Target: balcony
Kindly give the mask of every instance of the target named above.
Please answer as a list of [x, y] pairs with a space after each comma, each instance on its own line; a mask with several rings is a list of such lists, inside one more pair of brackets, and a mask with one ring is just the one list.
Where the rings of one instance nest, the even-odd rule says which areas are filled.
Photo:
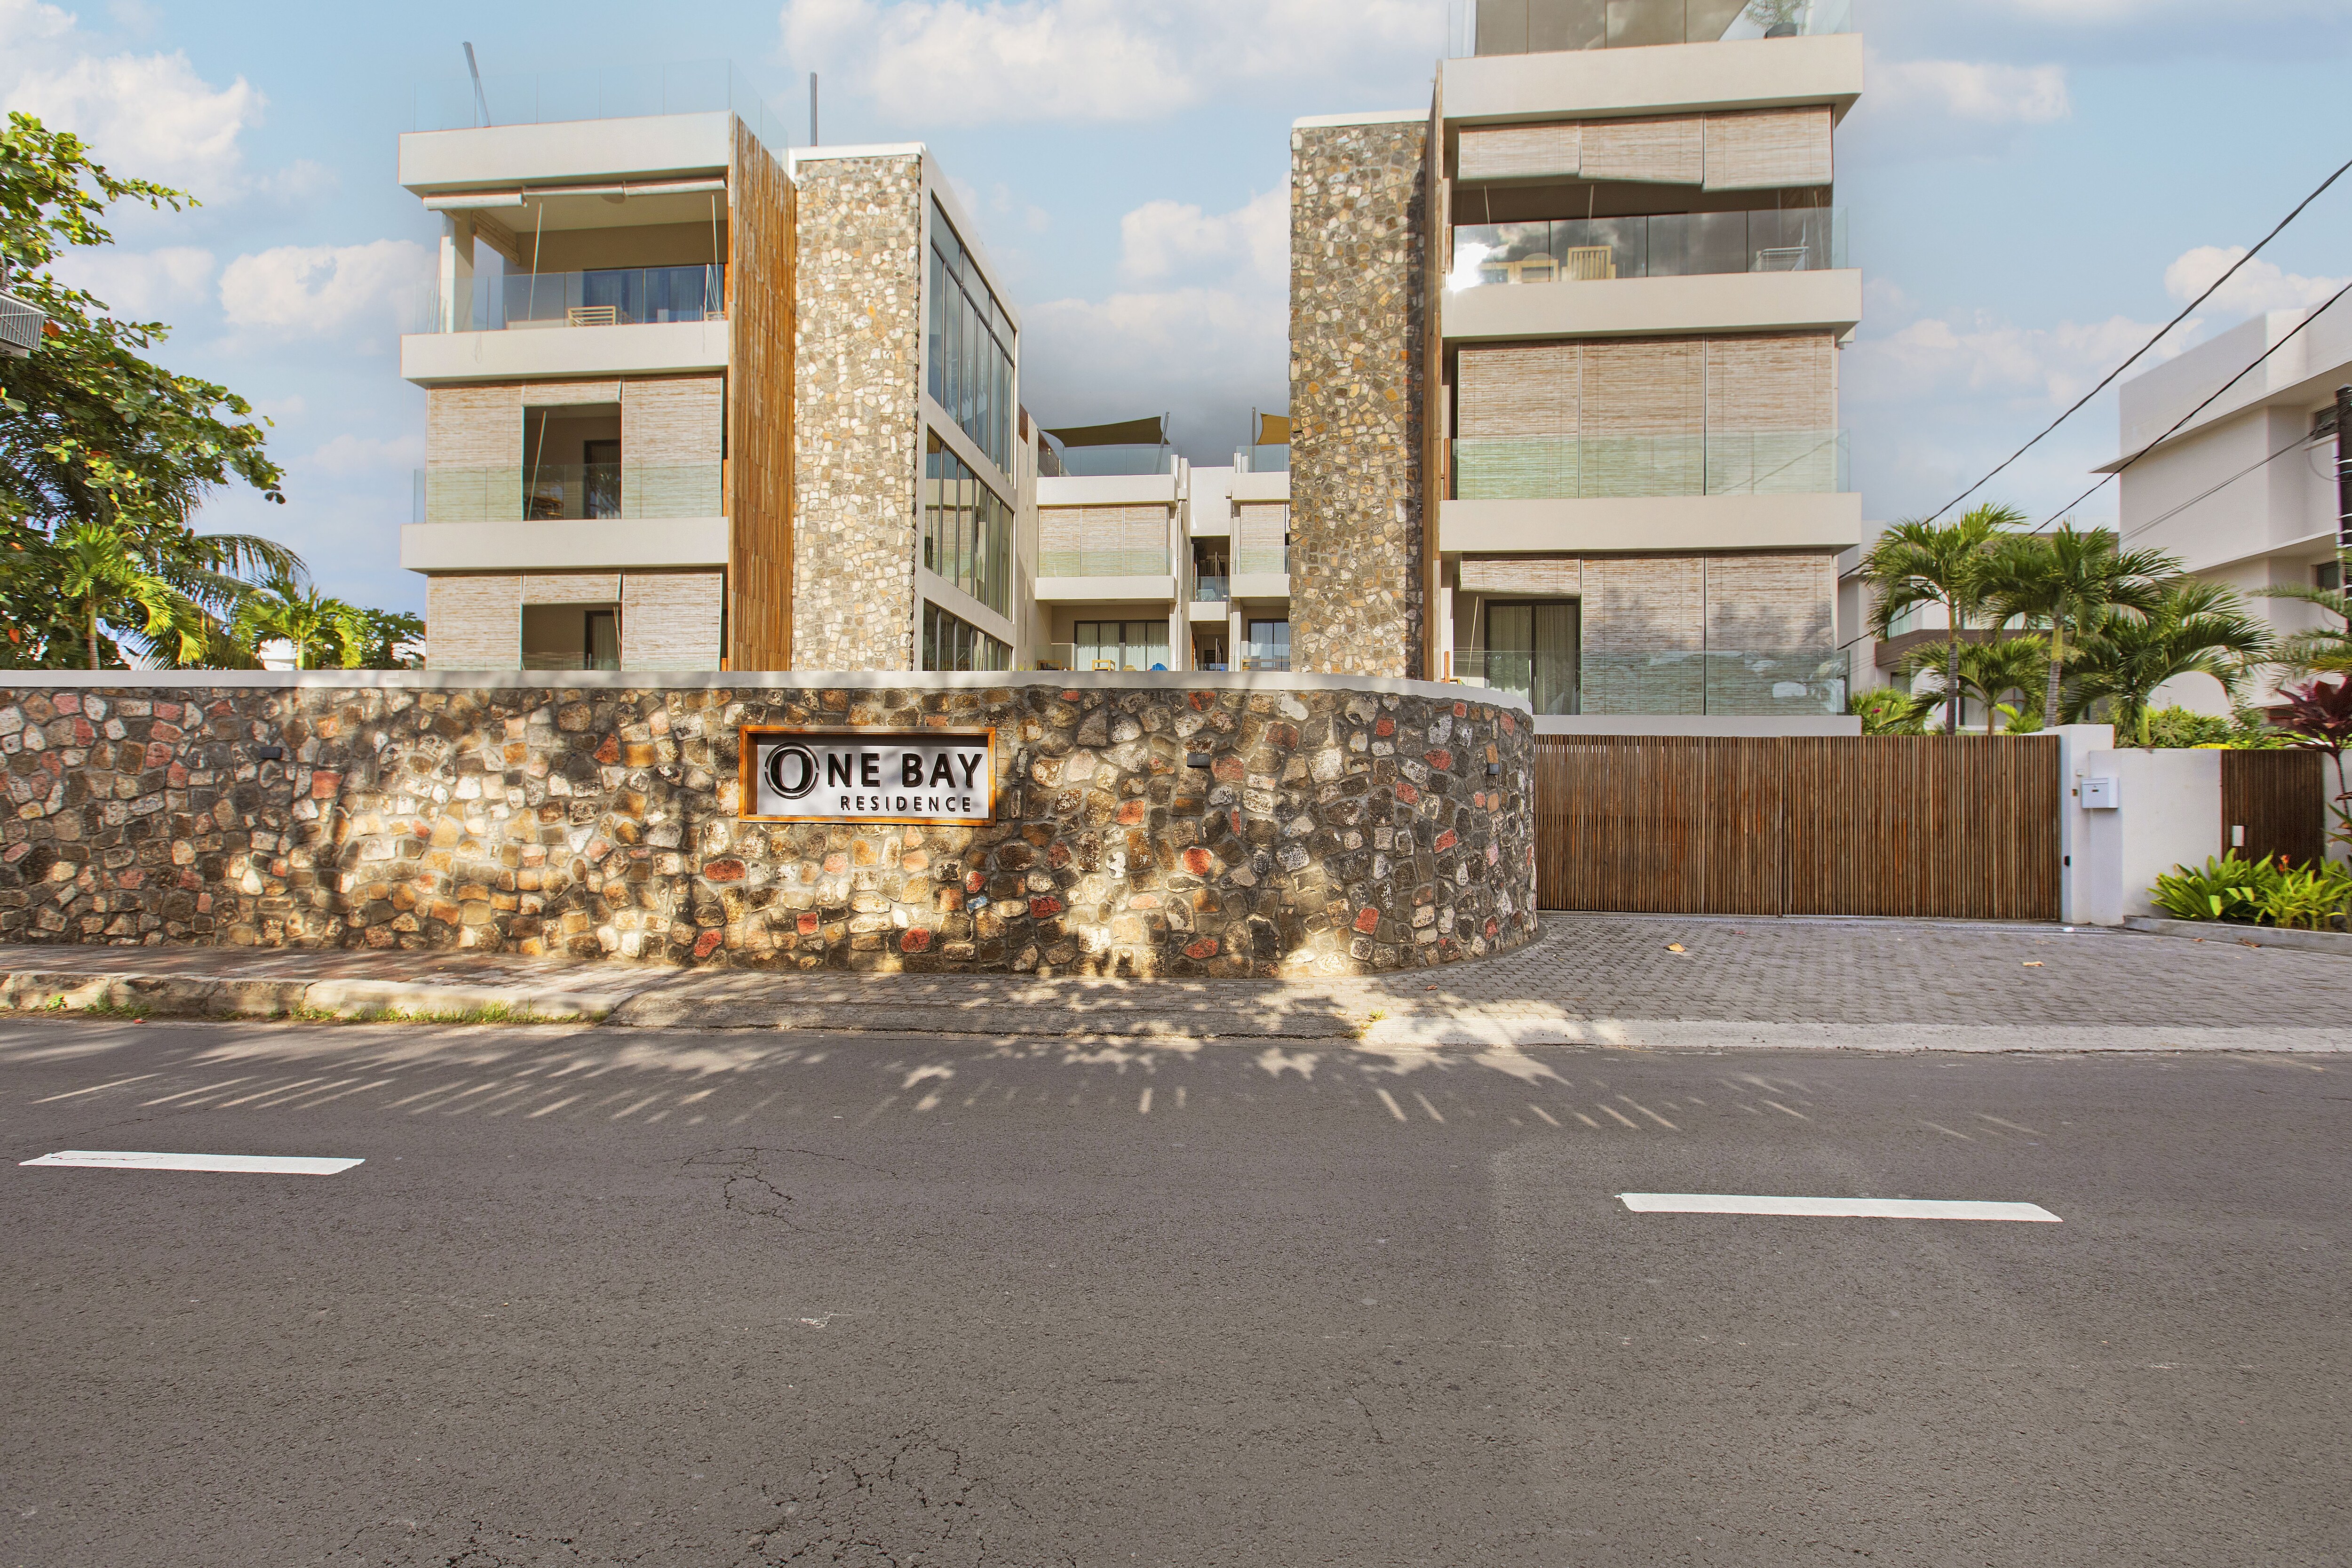
[[1850, 489], [1847, 432], [1819, 429], [1624, 437], [1531, 436], [1457, 438], [1451, 443], [1454, 499], [1509, 500], [1649, 498], [1695, 496], [1834, 494]]
[[1734, 651], [1710, 649], [1648, 654], [1545, 653], [1524, 650], [1461, 650], [1451, 655], [1452, 678], [1463, 684], [1517, 693], [1538, 714], [1782, 716], [1836, 714], [1843, 711], [1846, 691], [1843, 658], [1832, 647]]
[[1202, 575], [1194, 576], [1192, 598], [1194, 603], [1222, 603], [1230, 599], [1230, 578], [1225, 575]]
[[789, 122], [769, 105], [751, 82], [728, 61], [721, 59], [656, 65], [484, 75], [478, 85], [469, 78], [446, 79], [416, 87], [413, 101], [413, 131], [424, 132], [717, 112], [735, 113], [768, 148], [780, 151], [788, 144]]
[[1449, 7], [1448, 58], [1465, 58], [1800, 37], [1848, 32], [1851, 28], [1851, 0], [1453, 0]]
[[725, 317], [725, 265], [695, 265], [477, 276], [468, 296], [445, 302], [436, 287], [425, 289], [411, 330], [415, 334], [604, 327], [724, 321]]
[[1701, 213], [1454, 226], [1451, 268], [1445, 280], [1449, 292], [1500, 286], [1746, 273], [1777, 273], [1842, 269], [1847, 267], [1845, 208], [1816, 207], [1768, 211]]
[[417, 524], [608, 520], [703, 519], [722, 514], [720, 464], [656, 465], [624, 462], [619, 464], [538, 465], [532, 468], [434, 468], [414, 471], [413, 521]]

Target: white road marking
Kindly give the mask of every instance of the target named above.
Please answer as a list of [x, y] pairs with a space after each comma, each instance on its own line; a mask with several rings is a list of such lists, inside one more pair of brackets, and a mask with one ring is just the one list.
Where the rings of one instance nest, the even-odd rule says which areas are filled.
[[297, 1157], [104, 1151], [65, 1151], [18, 1163], [22, 1165], [250, 1173], [335, 1174], [363, 1163], [361, 1158]]
[[1618, 1195], [1628, 1209], [1637, 1213], [1682, 1213], [1848, 1217], [1983, 1220], [2061, 1223], [2060, 1217], [2037, 1205], [2023, 1202], [1806, 1197], [1756, 1194], [1716, 1194], [1625, 1193]]

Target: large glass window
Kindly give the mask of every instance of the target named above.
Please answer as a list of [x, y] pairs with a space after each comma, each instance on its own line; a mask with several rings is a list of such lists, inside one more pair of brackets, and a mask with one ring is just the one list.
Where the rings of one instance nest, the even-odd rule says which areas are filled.
[[1244, 668], [1254, 670], [1287, 670], [1290, 667], [1290, 625], [1286, 618], [1276, 620], [1250, 620], [1246, 622], [1247, 634], [1243, 664]]
[[1164, 670], [1171, 667], [1169, 625], [1165, 619], [1079, 621], [1074, 625], [1073, 664], [1079, 670]]
[[1000, 614], [1011, 614], [1013, 510], [933, 432], [928, 436], [924, 494], [923, 565]]
[[1013, 436], [1013, 331], [1003, 310], [964, 249], [942, 209], [934, 201], [927, 309], [928, 391], [1002, 470], [1010, 472]]
[[1514, 604], [1488, 602], [1485, 606], [1486, 647], [1484, 675], [1487, 687], [1526, 696], [1537, 714], [1572, 714], [1579, 711], [1579, 604], [1571, 599]]
[[940, 607], [926, 603], [922, 621], [922, 668], [934, 671], [993, 671], [1010, 668], [1010, 650], [1004, 643]]

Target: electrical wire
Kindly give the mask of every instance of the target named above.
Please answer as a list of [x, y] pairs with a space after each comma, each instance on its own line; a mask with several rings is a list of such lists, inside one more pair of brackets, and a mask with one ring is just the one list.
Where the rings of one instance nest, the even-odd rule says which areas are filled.
[[1974, 493], [2029, 451], [2121, 375], [2192, 313], [2261, 251], [2347, 171], [2352, 171], [2351, 159], [2326, 178], [2252, 248], [2238, 258], [2226, 271], [2136, 352], [2105, 376], [2075, 403], [1990, 471], [1927, 516], [1930, 522]]
[[2042, 521], [2030, 532], [2040, 533], [2098, 491], [2103, 486], [2158, 447], [2256, 369], [2352, 290], [2352, 282], [2347, 282], [2236, 374], [2179, 419], [2161, 435], [2129, 456], [2074, 500]]
[[2206, 500], [2231, 485], [2284, 456], [2310, 445], [2310, 437], [2296, 437], [2287, 445], [2236, 472], [2196, 496], [2135, 527], [2121, 536], [2121, 541], [2126, 542]]

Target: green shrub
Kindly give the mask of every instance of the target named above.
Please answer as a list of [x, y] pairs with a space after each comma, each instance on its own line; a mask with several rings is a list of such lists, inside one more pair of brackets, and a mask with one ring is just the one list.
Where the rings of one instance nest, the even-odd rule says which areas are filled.
[[2185, 865], [2177, 865], [2173, 872], [2160, 875], [2151, 891], [2151, 900], [2177, 919], [2259, 922], [2264, 905], [2281, 879], [2281, 873], [2269, 858], [2249, 862], [2233, 854], [2217, 860], [2210, 856], [2202, 870]]
[[2343, 867], [2323, 860], [2303, 868], [2285, 869], [2263, 902], [2263, 913], [2279, 927], [2323, 931], [2334, 929], [2335, 919], [2352, 900], [2352, 873]]
[[2235, 731], [2230, 718], [2199, 713], [2176, 705], [2152, 712], [2148, 717], [2148, 746], [2152, 748], [2179, 748], [2228, 745]]

